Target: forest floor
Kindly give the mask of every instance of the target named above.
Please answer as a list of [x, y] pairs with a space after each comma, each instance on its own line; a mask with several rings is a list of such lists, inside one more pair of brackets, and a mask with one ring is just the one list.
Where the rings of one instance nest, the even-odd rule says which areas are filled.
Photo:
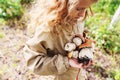
[[[14, 27], [4, 26], [0, 26], [0, 80], [53, 80], [54, 78], [54, 76], [40, 76], [36, 75], [29, 70], [28, 69], [25, 64], [25, 60], [23, 54], [23, 50], [22, 50], [26, 41], [29, 39], [29, 35], [28, 37], [26, 29], [18, 29]], [[113, 80], [109, 72], [115, 68], [119, 67], [118, 66], [118, 63], [116, 61], [112, 56], [103, 54], [98, 48], [95, 54], [95, 60], [93, 66], [91, 66], [83, 71], [86, 76], [87, 80]]]

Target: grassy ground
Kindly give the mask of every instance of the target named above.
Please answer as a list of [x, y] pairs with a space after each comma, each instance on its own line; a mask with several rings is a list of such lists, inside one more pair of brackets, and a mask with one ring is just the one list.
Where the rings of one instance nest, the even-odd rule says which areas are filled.
[[52, 80], [52, 77], [51, 76], [47, 77], [39, 77], [38, 75], [34, 75], [31, 71], [28, 70], [25, 64], [25, 61], [23, 55], [22, 49], [25, 42], [28, 38], [26, 34], [26, 32], [27, 31], [13, 28], [11, 28], [8, 26], [1, 26], [0, 29], [1, 27], [0, 32], [2, 37], [0, 39], [0, 80]]

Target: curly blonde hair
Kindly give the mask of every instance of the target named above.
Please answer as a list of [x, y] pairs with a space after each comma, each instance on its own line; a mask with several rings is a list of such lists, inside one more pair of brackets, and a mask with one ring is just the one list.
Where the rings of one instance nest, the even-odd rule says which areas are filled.
[[[69, 22], [71, 18], [69, 17], [69, 13], [72, 11], [74, 6], [79, 6], [78, 2], [82, 1], [80, 0], [36, 0], [35, 4], [30, 11], [32, 25], [30, 24], [32, 26], [38, 26], [42, 24], [42, 23], [46, 23], [50, 26], [54, 26], [60, 24], [68, 23]], [[87, 4], [91, 4], [96, 2], [99, 0], [85, 0]], [[86, 11], [84, 18], [86, 17], [87, 13]]]

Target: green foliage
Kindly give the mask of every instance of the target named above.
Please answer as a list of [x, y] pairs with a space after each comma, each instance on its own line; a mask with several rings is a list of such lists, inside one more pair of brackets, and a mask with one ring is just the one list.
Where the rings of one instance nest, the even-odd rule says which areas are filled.
[[0, 39], [4, 37], [6, 35], [2, 32], [0, 32]]
[[[119, 23], [116, 25], [115, 25], [114, 29], [110, 30], [108, 30], [108, 27], [110, 24], [111, 19], [113, 15], [112, 15], [118, 7], [118, 4], [120, 4], [120, 0], [119, 1], [117, 0], [107, 0], [109, 1], [105, 0], [101, 0], [96, 4], [94, 5], [92, 9], [93, 9], [94, 12], [95, 10], [95, 14], [94, 16], [87, 19], [86, 24], [88, 30], [89, 27], [90, 36], [97, 41], [97, 46], [98, 46], [102, 49], [106, 51], [107, 53], [111, 53], [111, 54], [115, 53], [120, 52], [120, 27], [119, 28], [120, 23]], [[117, 4], [114, 4], [115, 2]], [[113, 6], [114, 5], [114, 8]]]
[[20, 2], [22, 1], [20, 0], [0, 0], [0, 18], [8, 19], [21, 16], [23, 12], [23, 10]]
[[17, 18], [21, 17], [24, 12], [24, 8], [23, 8], [22, 4], [27, 4], [33, 1], [34, 0], [0, 0], [0, 18], [2, 18], [6, 20], [13, 18]]
[[120, 0], [110, 0], [109, 6], [107, 7], [109, 7], [108, 10], [110, 14], [114, 14], [114, 12], [118, 7], [120, 4]]
[[115, 80], [120, 80], [120, 70], [116, 69], [116, 70], [112, 72], [112, 74]]
[[102, 12], [113, 15], [115, 11], [118, 7], [120, 4], [120, 0], [99, 0], [97, 4], [95, 5], [94, 5], [93, 9], [94, 7], [94, 11], [98, 12]]
[[22, 5], [23, 4], [27, 4], [33, 2], [35, 0], [21, 0]]
[[0, 18], [0, 25], [5, 25], [6, 23], [6, 21], [2, 18]]

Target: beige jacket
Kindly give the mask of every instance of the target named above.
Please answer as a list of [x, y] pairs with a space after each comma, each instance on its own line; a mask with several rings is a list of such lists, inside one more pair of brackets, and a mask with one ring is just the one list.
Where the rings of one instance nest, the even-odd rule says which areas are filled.
[[60, 25], [55, 28], [54, 32], [51, 32], [48, 25], [47, 27], [46, 24], [44, 24], [36, 29], [36, 32], [33, 38], [26, 42], [26, 44], [24, 49], [25, 53], [24, 54], [25, 58], [27, 61], [27, 65], [30, 69], [34, 71], [34, 73], [41, 75], [53, 75], [55, 74], [60, 75], [66, 72], [70, 69], [70, 66], [68, 60], [68, 56], [67, 58], [66, 53], [64, 49], [64, 45], [72, 39], [72, 38], [75, 34], [79, 34], [82, 35], [83, 33], [83, 29], [84, 23], [79, 23], [77, 24], [73, 27], [69, 25], [60, 26], [62, 25]]

